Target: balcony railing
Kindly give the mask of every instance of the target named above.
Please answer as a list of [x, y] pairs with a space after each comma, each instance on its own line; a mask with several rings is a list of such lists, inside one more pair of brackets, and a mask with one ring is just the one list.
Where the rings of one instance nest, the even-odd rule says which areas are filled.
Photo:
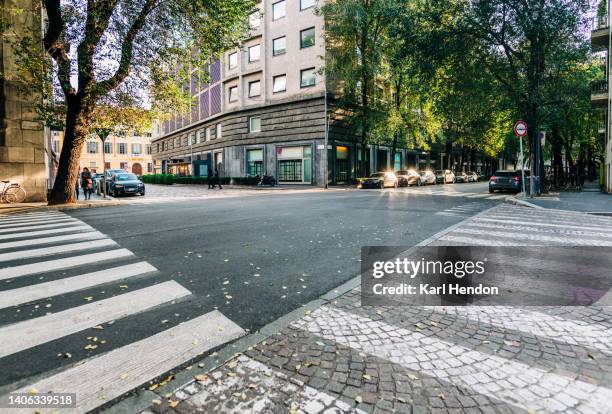
[[591, 84], [591, 90], [592, 94], [600, 94], [607, 93], [608, 91], [608, 84], [607, 80], [599, 80], [601, 81], [596, 81]]
[[592, 30], [597, 30], [604, 29], [608, 27], [608, 17], [609, 16], [606, 15], [602, 16], [597, 16], [593, 18], [593, 23]]

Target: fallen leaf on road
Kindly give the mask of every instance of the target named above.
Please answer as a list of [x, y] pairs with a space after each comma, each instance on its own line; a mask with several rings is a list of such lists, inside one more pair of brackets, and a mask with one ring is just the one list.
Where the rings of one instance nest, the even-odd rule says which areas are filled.
[[371, 380], [371, 376], [367, 374], [365, 374], [364, 373], [363, 378], [367, 380]]
[[128, 376], [128, 374], [126, 373], [121, 373], [120, 375], [120, 379], [123, 380], [127, 378]]
[[235, 361], [231, 361], [228, 365], [229, 368], [232, 369], [236, 367], [237, 366], [237, 362]]
[[161, 405], [162, 403], [162, 401], [158, 399], [154, 399], [153, 398], [152, 403], [156, 405]]
[[28, 390], [28, 394], [38, 394], [38, 390], [35, 388], [31, 388]]
[[203, 381], [201, 382], [208, 380], [208, 375], [204, 374], [199, 374], [194, 376], [194, 378], [198, 381]]
[[408, 374], [408, 378], [412, 380], [418, 380], [418, 377], [412, 374]]
[[93, 329], [102, 330], [104, 329], [104, 327], [100, 325], [96, 325], [98, 326], [94, 326]]
[[170, 400], [172, 399], [168, 400], [168, 403], [169, 407], [174, 408], [179, 404], [179, 401], [177, 400]]
[[363, 401], [362, 397], [358, 395], [358, 396], [355, 397], [355, 401], [357, 404], [361, 404]]
[[444, 393], [443, 395], [442, 393], [438, 395], [438, 398], [442, 399], [440, 400], [445, 400], [445, 398]]
[[231, 377], [235, 377], [236, 375], [236, 373], [232, 372], [228, 372], [227, 375]]
[[91, 296], [87, 297], [82, 298], [86, 301], [90, 301], [93, 300], [93, 297]]

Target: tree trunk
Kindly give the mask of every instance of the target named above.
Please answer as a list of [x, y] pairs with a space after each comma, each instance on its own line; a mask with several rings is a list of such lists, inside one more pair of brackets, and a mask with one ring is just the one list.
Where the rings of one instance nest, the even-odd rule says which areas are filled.
[[79, 162], [82, 149], [88, 134], [88, 128], [87, 111], [82, 108], [80, 103], [74, 102], [67, 105], [66, 126], [64, 140], [59, 162], [57, 175], [48, 202], [49, 205], [67, 204], [76, 203], [76, 191], [79, 169]]

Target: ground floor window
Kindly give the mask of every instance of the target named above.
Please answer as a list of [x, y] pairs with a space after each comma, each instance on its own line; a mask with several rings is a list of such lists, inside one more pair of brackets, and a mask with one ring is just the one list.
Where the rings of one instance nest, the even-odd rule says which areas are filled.
[[256, 175], [262, 176], [263, 164], [263, 149], [248, 149], [247, 152], [247, 174], [250, 176], [258, 176]]
[[402, 170], [402, 154], [398, 152], [396, 152], [394, 156], [394, 169], [395, 171]]
[[336, 146], [336, 182], [347, 182], [349, 178], [350, 174], [350, 158], [349, 156], [350, 152], [348, 147], [344, 146]]
[[303, 182], [302, 171], [302, 160], [279, 160], [279, 181], [286, 182]]
[[283, 182], [308, 183], [312, 182], [312, 146], [292, 146], [290, 147], [277, 147], [276, 152], [277, 150], [278, 168], [278, 181]]

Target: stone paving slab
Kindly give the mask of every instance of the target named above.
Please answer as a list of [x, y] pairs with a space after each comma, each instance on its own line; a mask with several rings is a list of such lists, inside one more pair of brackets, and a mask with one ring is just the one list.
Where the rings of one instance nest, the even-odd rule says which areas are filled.
[[[588, 307], [446, 307], [442, 306], [388, 307], [361, 307], [359, 288], [355, 288], [296, 319], [288, 326], [206, 374], [201, 374], [171, 394], [160, 395], [143, 413], [519, 413], [610, 413], [612, 405], [612, 308], [595, 305]], [[435, 245], [452, 244], [490, 245], [493, 241], [504, 245], [589, 245], [592, 241], [588, 234], [567, 231], [566, 226], [593, 227], [602, 236], [612, 236], [612, 219], [577, 213], [533, 209], [509, 205], [500, 205], [458, 226], [430, 243]], [[489, 223], [499, 223], [504, 232], [515, 237], [501, 238], [490, 232]], [[466, 238], [465, 228], [483, 230]], [[612, 245], [610, 237], [603, 237], [605, 245]]]

